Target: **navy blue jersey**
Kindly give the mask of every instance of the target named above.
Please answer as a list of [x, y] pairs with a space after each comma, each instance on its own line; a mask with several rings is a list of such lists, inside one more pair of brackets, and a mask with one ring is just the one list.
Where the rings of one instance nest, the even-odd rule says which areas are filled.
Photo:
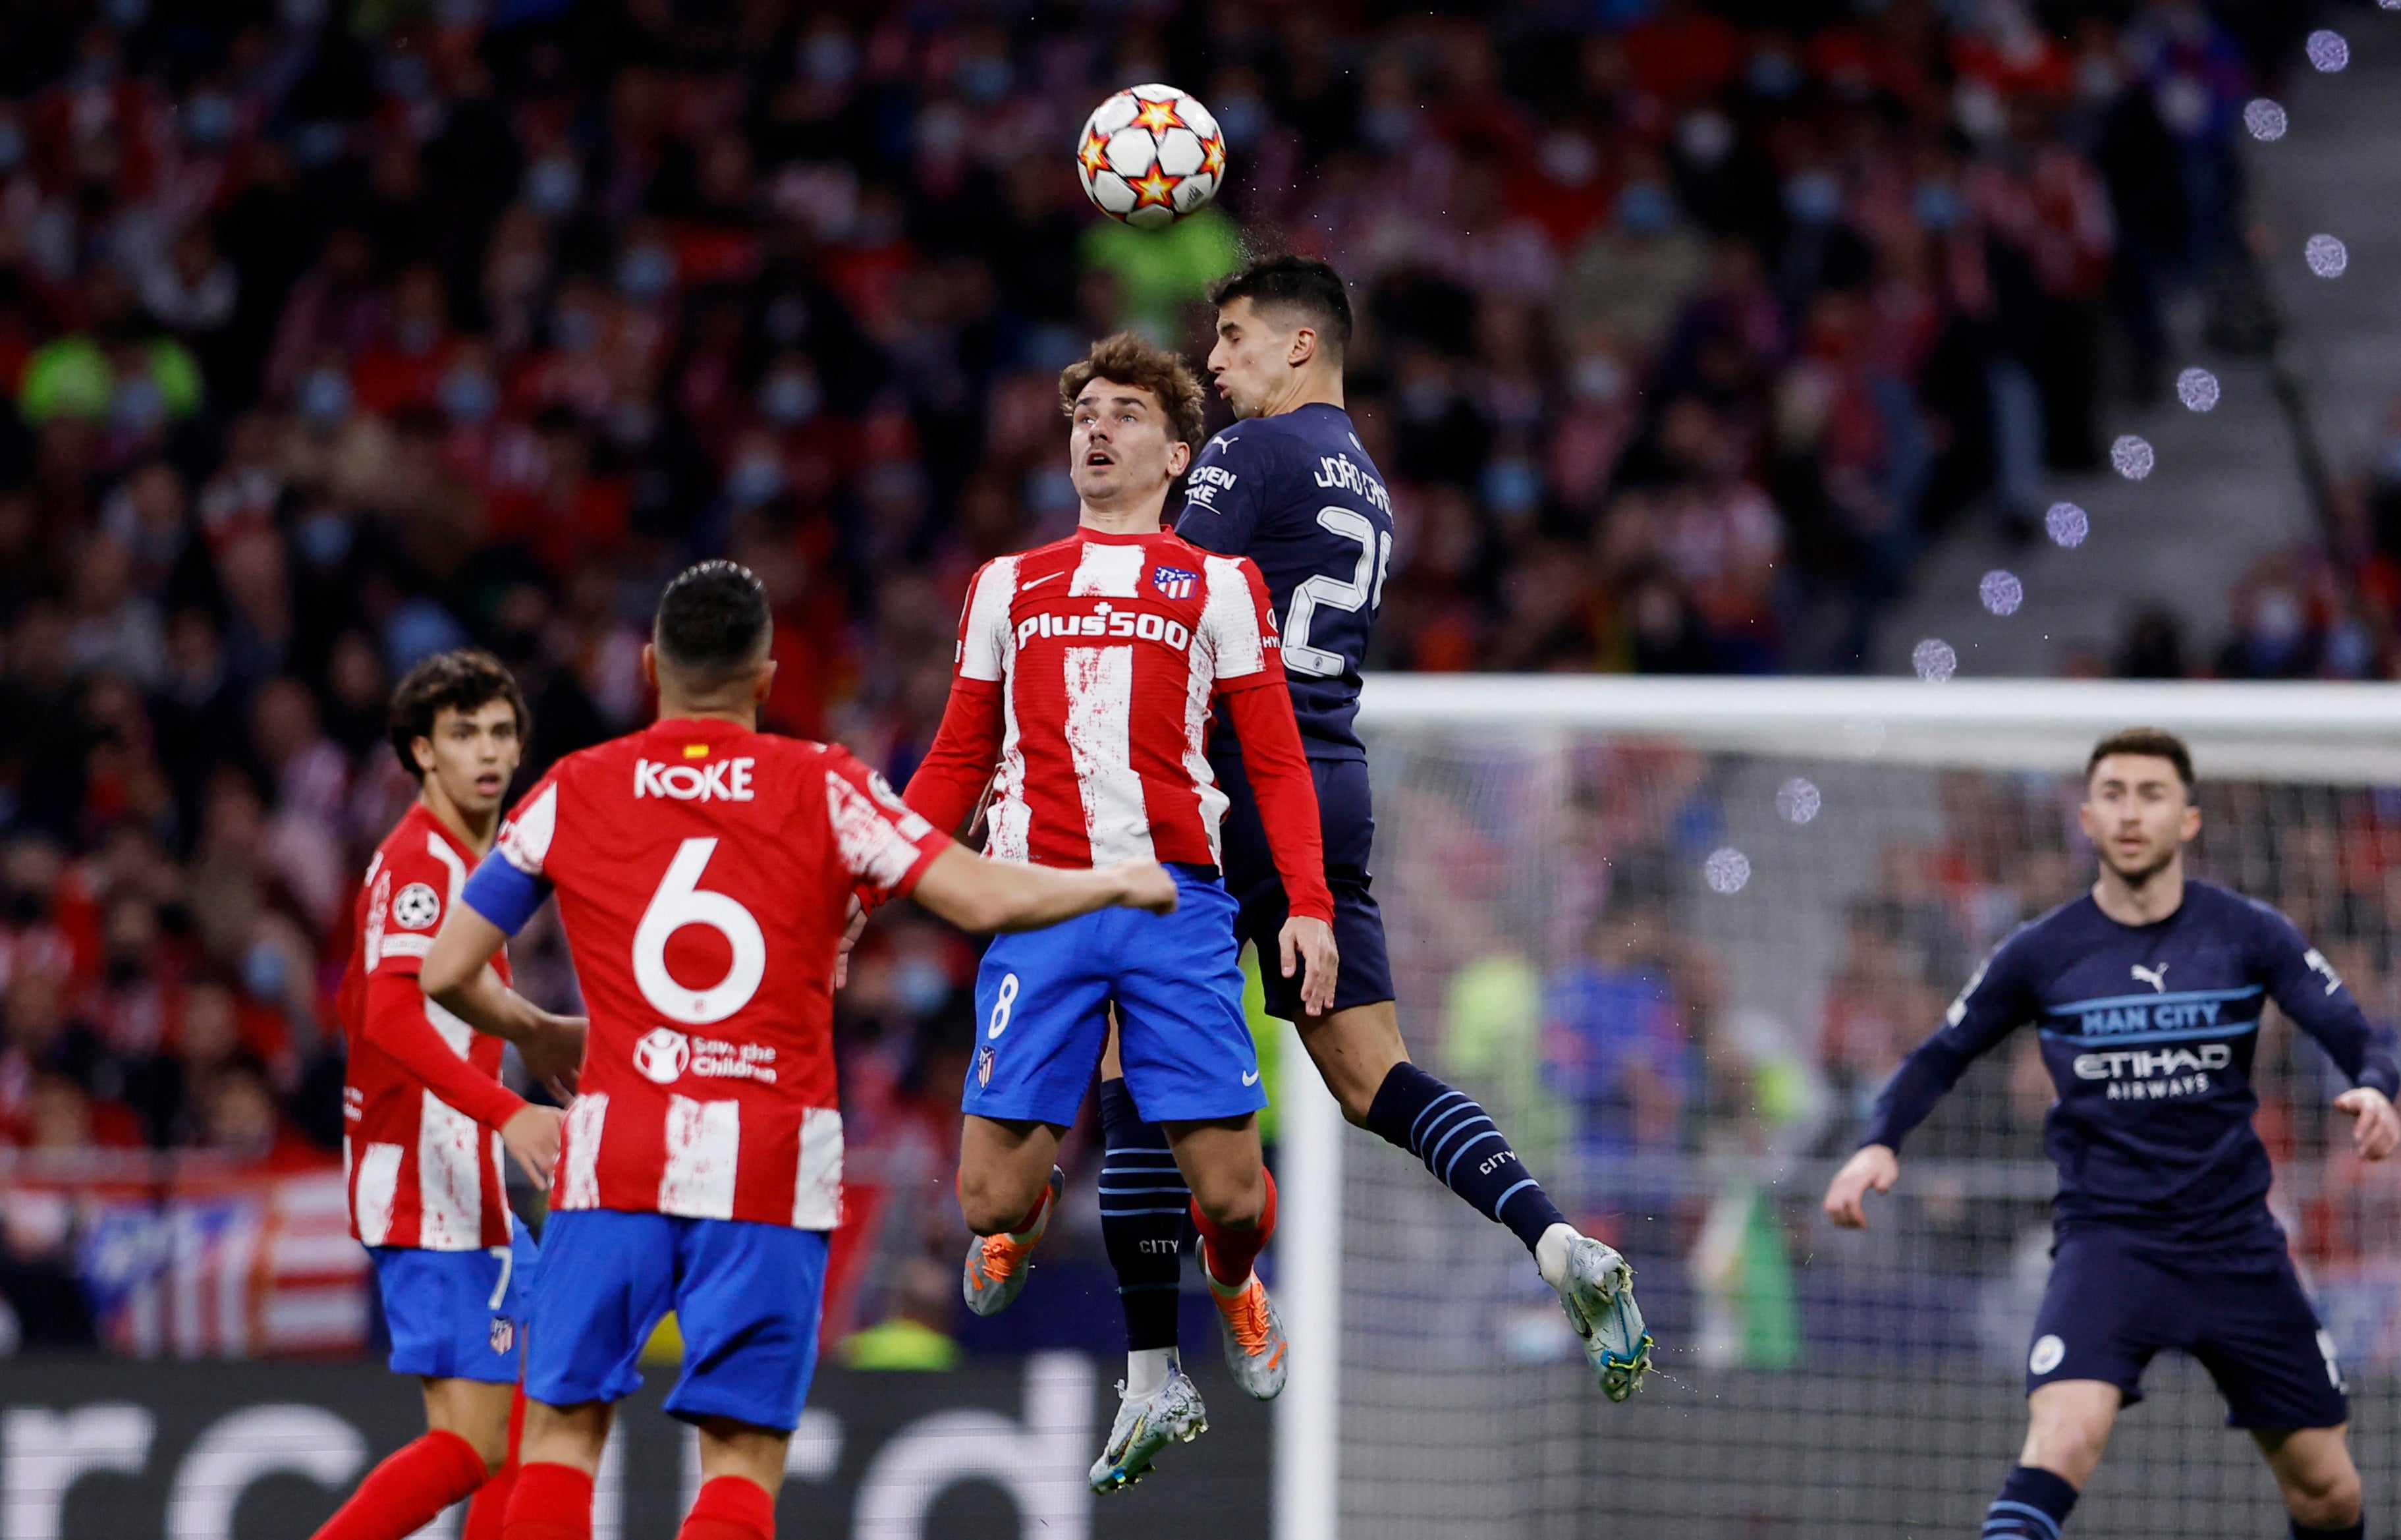
[[1210, 440], [1192, 464], [1175, 532], [1196, 545], [1224, 555], [1248, 557], [1260, 568], [1283, 626], [1283, 654], [1306, 752], [1313, 759], [1364, 759], [1355, 727], [1362, 667], [1392, 551], [1393, 526], [1389, 494], [1345, 410], [1313, 403], [1290, 412], [1239, 421]]
[[2210, 885], [2188, 881], [2179, 909], [2162, 921], [2134, 928], [2110, 920], [2088, 894], [2022, 927], [1997, 949], [1948, 1010], [1945, 1025], [1911, 1054], [1880, 1094], [1864, 1142], [1897, 1147], [1971, 1063], [2022, 1024], [2033, 1021], [2058, 1097], [2046, 1120], [2046, 1147], [2061, 1176], [2055, 1212], [2063, 1229], [2095, 1222], [2136, 1228], [2162, 1244], [2202, 1247], [2274, 1236], [2265, 1200], [2271, 1179], [2270, 1159], [2251, 1125], [2257, 1100], [2249, 1076], [2266, 1000], [2318, 1042], [2351, 1080], [2393, 1095], [2401, 1080], [2388, 1036], [2370, 1024], [2326, 959], [2277, 910]]

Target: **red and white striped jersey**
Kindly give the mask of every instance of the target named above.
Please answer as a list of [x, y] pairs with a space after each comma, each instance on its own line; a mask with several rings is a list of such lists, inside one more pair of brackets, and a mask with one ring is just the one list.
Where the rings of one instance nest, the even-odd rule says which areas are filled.
[[[424, 997], [416, 979], [422, 960], [477, 857], [422, 804], [418, 802], [379, 846], [357, 897], [356, 936], [339, 1002], [348, 1048], [344, 1092], [345, 1142], [352, 1233], [364, 1244], [451, 1251], [505, 1245], [510, 1237], [498, 1127], [525, 1104], [499, 1081], [503, 1046]], [[504, 954], [493, 961], [502, 979], [510, 977]]]
[[[1119, 536], [1083, 529], [1066, 540], [987, 563], [975, 576], [961, 626], [951, 713], [909, 799], [940, 824], [965, 791], [969, 804], [994, 768], [986, 854], [996, 859], [1077, 869], [1138, 859], [1215, 866], [1226, 795], [1216, 785], [1205, 751], [1215, 698], [1285, 683], [1267, 587], [1250, 560], [1210, 554], [1167, 531]], [[992, 708], [998, 709], [996, 754], [987, 741]], [[962, 715], [962, 704], [983, 708], [972, 721]]]
[[855, 887], [874, 897], [905, 895], [949, 842], [844, 749], [758, 733], [722, 720], [673, 719], [562, 759], [515, 809], [467, 891], [471, 906], [512, 932], [538, 903], [542, 886], [554, 889], [590, 1022], [578, 1094], [569, 1109], [551, 1203], [555, 1209], [610, 1209], [832, 1230], [840, 1220], [843, 1137], [832, 1043], [833, 971]]

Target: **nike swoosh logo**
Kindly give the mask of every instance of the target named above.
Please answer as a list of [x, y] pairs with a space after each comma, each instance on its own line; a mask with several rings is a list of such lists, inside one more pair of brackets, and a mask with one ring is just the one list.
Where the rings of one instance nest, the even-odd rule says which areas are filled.
[[1255, 1070], [1245, 1073], [1242, 1078], [1242, 1086], [1248, 1087], [1255, 1085], [1260, 1078], [1260, 1071]]
[[1040, 577], [1029, 580], [1019, 586], [1018, 593], [1027, 592], [1033, 587], [1063, 576], [1064, 572], [1053, 572]]

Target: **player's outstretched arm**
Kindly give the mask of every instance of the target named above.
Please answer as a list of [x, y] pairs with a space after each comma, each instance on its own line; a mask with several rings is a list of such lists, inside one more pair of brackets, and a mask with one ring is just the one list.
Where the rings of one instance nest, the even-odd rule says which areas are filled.
[[1074, 871], [985, 859], [954, 845], [936, 857], [914, 886], [912, 896], [933, 913], [971, 932], [1038, 929], [1104, 907], [1122, 906], [1167, 914], [1178, 906], [1173, 878], [1157, 862], [1131, 861], [1092, 871]]
[[2353, 1119], [2353, 1140], [2355, 1152], [2363, 1159], [2373, 1162], [2389, 1157], [2401, 1143], [2401, 1115], [2385, 1093], [2372, 1086], [2356, 1086], [2338, 1096], [2332, 1105]]
[[488, 964], [507, 940], [506, 932], [466, 902], [452, 905], [420, 968], [418, 981], [426, 996], [476, 1030], [516, 1044], [528, 1075], [546, 1085], [570, 1082], [581, 1062], [585, 1024], [582, 1018], [558, 1016], [542, 1010], [504, 984]]
[[[1324, 876], [1322, 822], [1313, 777], [1299, 737], [1295, 713], [1278, 654], [1264, 648], [1265, 667], [1238, 688], [1219, 688], [1244, 754], [1245, 771], [1256, 801], [1273, 860], [1288, 896], [1290, 915], [1280, 933], [1280, 965], [1284, 978], [1300, 972], [1302, 1010], [1311, 1015], [1324, 1014], [1334, 1004], [1340, 960], [1331, 925], [1333, 904]], [[1246, 562], [1255, 601], [1264, 605], [1264, 590]]]
[[1863, 1198], [1871, 1189], [1880, 1194], [1889, 1191], [1900, 1174], [1896, 1151], [1882, 1144], [1870, 1144], [1858, 1149], [1832, 1179], [1822, 1204], [1825, 1213], [1839, 1227], [1862, 1230], [1868, 1225]]

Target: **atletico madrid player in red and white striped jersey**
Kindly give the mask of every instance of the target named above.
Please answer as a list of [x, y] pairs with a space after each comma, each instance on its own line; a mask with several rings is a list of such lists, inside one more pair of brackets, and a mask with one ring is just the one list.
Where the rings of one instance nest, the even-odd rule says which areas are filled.
[[[391, 737], [396, 754], [420, 783], [420, 794], [378, 848], [356, 899], [357, 936], [339, 1000], [347, 1043], [345, 1144], [352, 1231], [370, 1250], [391, 1342], [391, 1368], [421, 1378], [429, 1433], [382, 1462], [321, 1531], [317, 1540], [399, 1540], [473, 1492], [461, 1540], [497, 1540], [514, 1480], [508, 1437], [533, 1244], [505, 1205], [502, 1147], [545, 1181], [558, 1145], [559, 1112], [528, 1104], [500, 1081], [502, 1047], [423, 998], [416, 976], [440, 923], [489, 844], [524, 742], [527, 709], [511, 675], [487, 653], [444, 653], [417, 665], [393, 693]], [[571, 1051], [582, 1024], [532, 1018]], [[508, 978], [507, 957], [491, 959], [499, 979]]]
[[971, 929], [1044, 925], [1114, 904], [1172, 909], [1174, 885], [1150, 861], [1072, 873], [981, 861], [955, 847], [844, 749], [758, 733], [755, 714], [774, 682], [771, 625], [763, 589], [747, 569], [718, 560], [689, 569], [664, 594], [643, 665], [658, 693], [661, 719], [645, 730], [566, 757], [519, 804], [436, 937], [419, 973], [425, 994], [479, 1029], [506, 1035], [528, 1009], [485, 965], [553, 890], [591, 1016], [589, 1040], [559, 1156], [527, 1360], [524, 1462], [504, 1530], [505, 1540], [589, 1540], [593, 1485], [615, 1403], [639, 1385], [639, 1351], [666, 1310], [677, 1312], [686, 1354], [665, 1409], [698, 1427], [703, 1484], [682, 1531], [686, 1540], [770, 1540], [787, 1450], [815, 1365], [829, 1237], [840, 1216], [843, 1141], [830, 1030], [839, 951], [854, 895], [908, 896]]
[[1036, 935], [1005, 938], [986, 951], [976, 987], [981, 1033], [965, 1093], [959, 1194], [974, 1242], [963, 1275], [969, 1307], [989, 1314], [1013, 1300], [1061, 1184], [1055, 1151], [1086, 1096], [1116, 1015], [1127, 1086], [1146, 1119], [1161, 1123], [1184, 1177], [1235, 1375], [1254, 1396], [1274, 1396], [1284, 1381], [1283, 1334], [1251, 1264], [1274, 1230], [1275, 1187], [1261, 1164], [1255, 1114], [1267, 1102], [1242, 1003], [1234, 903], [1219, 875], [1218, 825], [1228, 804], [1205, 753], [1214, 711], [1222, 706], [1240, 732], [1275, 865], [1291, 900], [1279, 961], [1318, 1010], [1332, 1001], [1338, 967], [1313, 784], [1300, 743], [1265, 584], [1248, 558], [1210, 555], [1159, 528], [1167, 491], [1188, 462], [1200, 428], [1200, 385], [1175, 356], [1127, 333], [1103, 341], [1061, 377], [1080, 527], [1073, 537], [982, 568], [966, 606], [950, 707], [907, 799], [939, 827], [957, 828], [990, 783], [988, 858], [1072, 869], [1137, 857], [1169, 862], [1184, 899], [1172, 916], [1099, 914]]

